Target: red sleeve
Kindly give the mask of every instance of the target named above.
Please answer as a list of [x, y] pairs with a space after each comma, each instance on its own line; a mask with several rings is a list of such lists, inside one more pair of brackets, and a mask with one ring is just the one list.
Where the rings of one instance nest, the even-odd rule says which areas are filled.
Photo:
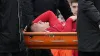
[[72, 27], [72, 32], [76, 32], [76, 21], [74, 21]]
[[72, 18], [68, 18], [66, 21], [66, 25], [65, 25], [63, 30], [61, 31], [64, 32], [72, 32], [72, 26], [73, 22]]

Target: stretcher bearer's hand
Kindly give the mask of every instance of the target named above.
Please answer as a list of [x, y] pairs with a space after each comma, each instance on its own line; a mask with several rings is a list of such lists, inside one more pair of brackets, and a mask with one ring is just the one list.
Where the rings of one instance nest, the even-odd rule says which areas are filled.
[[99, 24], [99, 28], [100, 30], [100, 26]]
[[27, 26], [26, 26], [23, 31], [24, 33], [27, 29]]

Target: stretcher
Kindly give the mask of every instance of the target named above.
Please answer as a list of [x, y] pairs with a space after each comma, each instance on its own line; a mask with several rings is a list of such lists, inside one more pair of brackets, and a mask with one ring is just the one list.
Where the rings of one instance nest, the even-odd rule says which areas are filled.
[[24, 37], [25, 43], [28, 48], [37, 49], [77, 49], [77, 43], [78, 45], [77, 41], [78, 43], [77, 37], [77, 33], [75, 32], [22, 32], [24, 33]]

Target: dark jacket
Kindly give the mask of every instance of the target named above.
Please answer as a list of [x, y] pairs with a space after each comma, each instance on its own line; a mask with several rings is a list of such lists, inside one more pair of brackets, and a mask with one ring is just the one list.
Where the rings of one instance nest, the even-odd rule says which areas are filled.
[[34, 14], [33, 9], [33, 0], [22, 0], [22, 6], [21, 4], [22, 8], [22, 15], [23, 27], [24, 29], [27, 25], [31, 24], [31, 23], [34, 18], [33, 12]]
[[100, 31], [99, 27], [100, 23], [100, 0], [79, 0], [79, 9], [78, 13], [77, 26], [78, 40], [79, 40], [78, 43], [79, 50], [82, 51], [90, 52], [94, 51], [95, 53], [95, 51], [100, 52]]
[[20, 4], [21, 3], [20, 0], [0, 0], [0, 52], [15, 52], [23, 50], [25, 48], [23, 42], [23, 36], [20, 34], [22, 34], [21, 30], [22, 32], [21, 27], [21, 11], [20, 7], [21, 9]]
[[[33, 19], [34, 19], [41, 14], [49, 10], [53, 11], [54, 13], [57, 14], [57, 9], [59, 10], [63, 16], [65, 20], [67, 19], [68, 17], [72, 15], [71, 9], [70, 8], [69, 4], [67, 0], [30, 0], [31, 2], [25, 3], [25, 7], [24, 7], [25, 9], [22, 9], [27, 11], [29, 11], [29, 15], [31, 13], [32, 14], [33, 13], [34, 17]], [[31, 19], [29, 19], [24, 15], [24, 17], [23, 17], [24, 19], [23, 20], [24, 20], [24, 26], [28, 24], [29, 20], [31, 20]], [[26, 4], [29, 4], [30, 6], [28, 6]], [[24, 14], [27, 14], [27, 13], [24, 13]], [[28, 8], [27, 10], [26, 8]], [[25, 7], [27, 7], [25, 8]], [[27, 1], [27, 0], [26, 0]], [[33, 11], [32, 10], [33, 10]], [[24, 12], [25, 12], [25, 11]]]
[[66, 19], [70, 16], [72, 15], [72, 14], [69, 4], [67, 0], [34, 0], [33, 3], [34, 12], [34, 16], [36, 16], [36, 17], [48, 10], [50, 10], [54, 12], [56, 15], [57, 13], [57, 8], [59, 10], [65, 19]]

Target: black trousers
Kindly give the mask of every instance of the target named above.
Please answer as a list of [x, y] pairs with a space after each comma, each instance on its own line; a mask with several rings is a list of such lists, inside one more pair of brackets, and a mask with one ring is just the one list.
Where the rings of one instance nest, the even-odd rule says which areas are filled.
[[7, 53], [0, 53], [0, 56], [27, 56], [27, 52], [26, 51], [23, 51], [19, 52], [15, 52], [9, 53], [11, 52]]
[[50, 49], [28, 49], [28, 56], [53, 56]]
[[78, 54], [78, 56], [100, 56], [100, 52], [85, 52], [79, 51]]

